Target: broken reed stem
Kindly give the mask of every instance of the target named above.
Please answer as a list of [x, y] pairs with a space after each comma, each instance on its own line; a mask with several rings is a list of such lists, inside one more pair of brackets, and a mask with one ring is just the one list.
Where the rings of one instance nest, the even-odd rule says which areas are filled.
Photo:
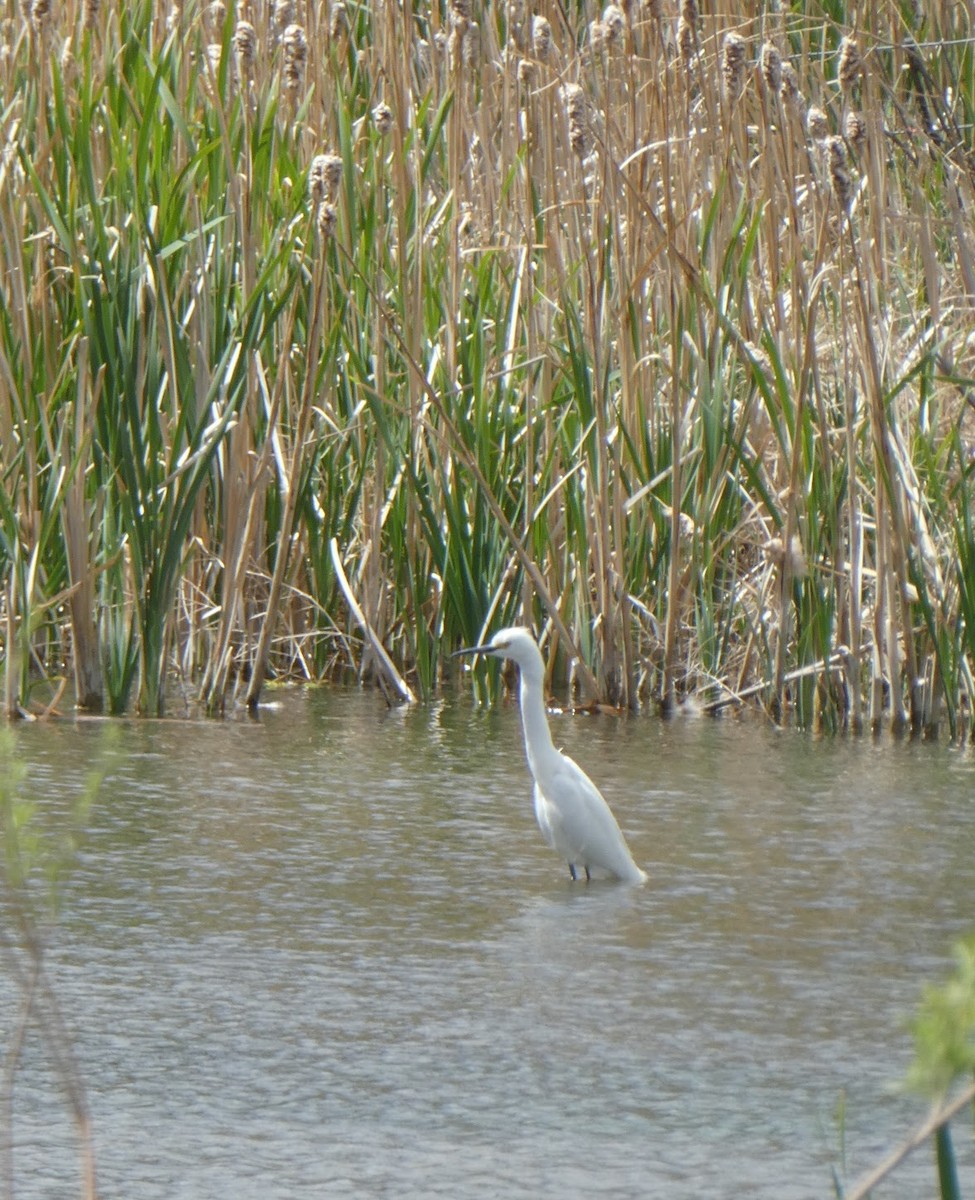
[[396, 689], [401, 699], [412, 705], [418, 701], [412, 690], [397, 670], [381, 641], [366, 616], [352, 589], [343, 565], [337, 539], [333, 538], [330, 542], [330, 555], [342, 593], [356, 622], [359, 626], [385, 674]]
[[910, 1135], [873, 1169], [866, 1173], [857, 1180], [852, 1188], [843, 1192], [843, 1200], [867, 1200], [880, 1183], [890, 1176], [908, 1155], [929, 1141], [937, 1132], [975, 1099], [975, 1083], [971, 1083], [952, 1099], [935, 1106], [930, 1114]]

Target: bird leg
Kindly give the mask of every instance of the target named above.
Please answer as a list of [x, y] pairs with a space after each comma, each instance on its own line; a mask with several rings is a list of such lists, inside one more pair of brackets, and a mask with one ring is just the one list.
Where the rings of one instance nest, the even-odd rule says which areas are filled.
[[575, 882], [577, 878], [576, 869], [574, 864], [570, 862], [568, 865], [571, 880]]
[[585, 872], [586, 878], [587, 883], [591, 881], [591, 876], [590, 869], [587, 864], [585, 868]]

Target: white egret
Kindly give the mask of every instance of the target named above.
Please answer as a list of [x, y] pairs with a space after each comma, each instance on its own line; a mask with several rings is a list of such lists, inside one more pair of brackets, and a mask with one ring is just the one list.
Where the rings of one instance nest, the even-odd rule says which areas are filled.
[[587, 881], [596, 868], [628, 883], [642, 883], [647, 877], [634, 861], [612, 812], [597, 787], [577, 764], [554, 746], [545, 711], [543, 688], [544, 661], [531, 631], [524, 628], [505, 628], [495, 634], [490, 643], [461, 650], [457, 654], [482, 654], [511, 659], [520, 669], [520, 707], [528, 764], [534, 780], [534, 803], [537, 822], [548, 844], [568, 862], [571, 879], [577, 879], [577, 868], [584, 868]]

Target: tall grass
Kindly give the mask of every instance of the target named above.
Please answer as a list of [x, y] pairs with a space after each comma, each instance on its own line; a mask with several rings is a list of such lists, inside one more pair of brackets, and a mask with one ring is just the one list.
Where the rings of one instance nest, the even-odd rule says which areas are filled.
[[37, 2], [7, 7], [0, 58], [0, 575], [7, 712], [45, 702], [50, 681], [71, 666], [82, 705], [158, 713], [173, 696], [218, 712], [235, 697], [255, 703], [268, 676], [392, 673], [423, 697], [442, 686], [445, 652], [504, 622], [531, 622], [544, 631], [553, 680], [574, 680], [584, 701], [720, 705], [755, 696], [777, 717], [830, 728], [892, 725], [964, 735], [972, 702], [973, 620], [969, 434], [975, 253], [969, 222], [975, 177], [968, 152], [975, 97], [970, 30], [958, 6], [869, 3], [853, 28], [840, 5], [769, 14], [762, 5], [699, 12], [696, 3], [440, 5], [110, 5], [88, 0], [56, 9]]

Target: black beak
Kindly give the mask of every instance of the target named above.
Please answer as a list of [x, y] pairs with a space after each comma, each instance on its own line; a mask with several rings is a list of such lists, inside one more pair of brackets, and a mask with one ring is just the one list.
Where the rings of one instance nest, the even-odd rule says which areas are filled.
[[457, 657], [465, 655], [484, 654], [490, 654], [494, 653], [494, 647], [489, 644], [460, 649], [454, 652], [450, 657]]

